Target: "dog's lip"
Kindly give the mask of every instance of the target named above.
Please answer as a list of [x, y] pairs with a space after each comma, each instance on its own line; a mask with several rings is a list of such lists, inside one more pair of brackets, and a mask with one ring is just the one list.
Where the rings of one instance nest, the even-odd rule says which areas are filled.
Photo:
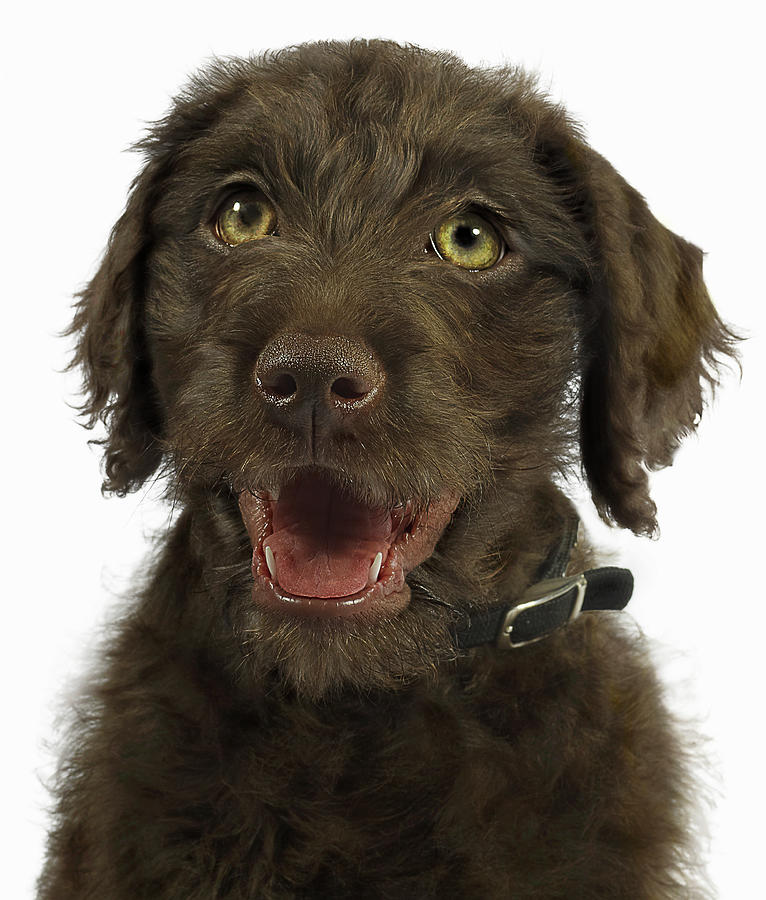
[[251, 566], [253, 581], [252, 597], [255, 604], [288, 615], [329, 618], [390, 616], [398, 613], [409, 604], [410, 592], [405, 580], [407, 575], [432, 554], [460, 499], [454, 491], [444, 490], [419, 512], [420, 504], [407, 500], [391, 508], [393, 531], [387, 552], [381, 562], [377, 578], [361, 590], [340, 597], [317, 597], [292, 594], [279, 584], [278, 564], [275, 578], [269, 568], [264, 549], [264, 540], [272, 534], [271, 527], [273, 496], [267, 490], [245, 490], [239, 492], [239, 508], [253, 547]]

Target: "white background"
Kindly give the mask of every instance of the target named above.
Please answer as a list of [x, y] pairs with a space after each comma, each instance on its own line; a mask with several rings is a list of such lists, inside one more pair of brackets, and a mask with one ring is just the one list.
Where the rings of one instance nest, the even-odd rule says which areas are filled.
[[540, 72], [543, 85], [585, 123], [591, 143], [645, 195], [659, 219], [706, 250], [706, 280], [723, 317], [751, 336], [743, 350], [744, 379], [732, 376], [673, 466], [653, 479], [662, 530], [660, 541], [640, 540], [596, 526], [597, 535], [637, 576], [631, 613], [658, 645], [677, 713], [701, 722], [718, 802], [711, 815], [710, 874], [723, 898], [763, 897], [761, 809], [765, 801], [762, 733], [764, 634], [762, 423], [764, 400], [764, 79], [761, 32], [753, 4], [551, 2], [387, 2], [361, 11], [325, 3], [134, 3], [97, 3], [18, 4], [3, 16], [2, 267], [3, 327], [3, 555], [4, 559], [2, 684], [4, 713], [2, 811], [7, 838], [1, 890], [5, 897], [29, 897], [41, 860], [46, 797], [40, 783], [51, 771], [54, 719], [65, 692], [85, 666], [88, 650], [133, 570], [140, 569], [147, 531], [165, 526], [166, 514], [149, 495], [103, 500], [97, 458], [67, 403], [76, 403], [77, 377], [59, 374], [67, 358], [66, 342], [55, 335], [68, 324], [71, 296], [91, 275], [140, 161], [126, 150], [147, 121], [160, 117], [188, 74], [212, 55], [244, 54], [318, 38], [385, 37], [456, 52], [473, 65], [517, 62]]

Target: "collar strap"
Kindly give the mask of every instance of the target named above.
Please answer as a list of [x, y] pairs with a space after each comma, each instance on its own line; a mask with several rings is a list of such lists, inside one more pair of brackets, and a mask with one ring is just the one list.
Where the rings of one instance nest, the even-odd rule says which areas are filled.
[[631, 598], [633, 587], [633, 575], [629, 570], [615, 567], [601, 567], [568, 577], [564, 575], [577, 542], [580, 517], [573, 515], [565, 521], [560, 539], [551, 549], [537, 572], [536, 580], [522, 596], [518, 604], [501, 603], [469, 615], [467, 624], [455, 632], [457, 648], [467, 649], [484, 644], [494, 644], [502, 649], [514, 649], [539, 641], [573, 621], [584, 611], [597, 610], [622, 610]]
[[467, 626], [456, 631], [457, 648], [468, 649], [482, 644], [495, 643], [500, 649], [515, 649], [541, 640], [578, 617], [582, 611], [597, 610], [623, 610], [630, 599], [633, 589], [633, 576], [629, 570], [615, 567], [601, 567], [568, 577], [545, 579], [532, 585], [515, 605], [501, 604], [471, 614]]

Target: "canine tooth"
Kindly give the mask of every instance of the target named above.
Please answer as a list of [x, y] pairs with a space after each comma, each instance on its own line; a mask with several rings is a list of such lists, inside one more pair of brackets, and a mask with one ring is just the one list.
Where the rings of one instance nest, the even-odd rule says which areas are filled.
[[277, 582], [277, 574], [275, 558], [274, 554], [271, 548], [265, 545], [264, 552], [267, 566], [274, 582]]
[[376, 583], [382, 565], [383, 557], [382, 552], [377, 552], [370, 569], [368, 578], [371, 583]]

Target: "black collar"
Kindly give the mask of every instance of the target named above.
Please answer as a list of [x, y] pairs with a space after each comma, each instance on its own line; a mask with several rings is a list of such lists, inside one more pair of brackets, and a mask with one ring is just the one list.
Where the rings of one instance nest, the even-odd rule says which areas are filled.
[[489, 643], [504, 649], [515, 649], [540, 640], [576, 619], [581, 612], [592, 610], [622, 610], [630, 599], [633, 589], [633, 576], [629, 570], [615, 567], [603, 567], [568, 576], [564, 575], [576, 542], [579, 520], [575, 517], [566, 525], [562, 538], [552, 549], [537, 573], [537, 579], [516, 603], [501, 602], [490, 607], [467, 614], [467, 624], [455, 630], [456, 646], [462, 650]]

